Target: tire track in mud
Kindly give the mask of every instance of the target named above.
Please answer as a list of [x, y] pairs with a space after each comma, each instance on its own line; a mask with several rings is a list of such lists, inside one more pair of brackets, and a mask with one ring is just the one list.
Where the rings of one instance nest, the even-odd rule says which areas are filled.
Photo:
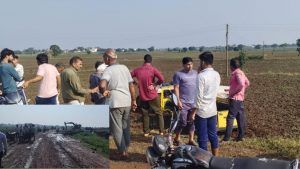
[[62, 136], [61, 134], [56, 134], [50, 133], [48, 136], [52, 137], [52, 141], [57, 142], [54, 144], [58, 146], [58, 150], [67, 160], [68, 161], [74, 161], [72, 162], [78, 165], [74, 166], [71, 167], [82, 167], [91, 168], [89, 167], [97, 168], [101, 167], [102, 169], [103, 167], [107, 168], [109, 163], [108, 159], [101, 156], [100, 154], [96, 153], [89, 149], [83, 146], [82, 145], [78, 140], [73, 139], [69, 137]]
[[85, 147], [79, 141], [63, 135], [54, 133], [54, 130], [46, 133], [38, 133], [36, 136], [36, 140], [31, 144], [13, 144], [9, 146], [7, 155], [3, 159], [3, 164], [5, 168], [84, 168], [107, 168], [110, 166], [108, 165], [109, 161], [108, 158], [104, 158], [101, 154], [94, 152], [90, 149]]
[[31, 148], [30, 154], [28, 158], [24, 167], [25, 168], [29, 168], [31, 165], [33, 159], [33, 155], [34, 155], [36, 150], [38, 147], [40, 143], [43, 139], [42, 138], [38, 138], [38, 139], [34, 141], [35, 142], [31, 145], [30, 150]]
[[26, 144], [27, 145], [21, 144], [14, 144], [8, 146], [8, 151], [6, 156], [4, 156], [3, 161], [3, 166], [6, 168], [24, 168], [25, 165], [27, 161], [27, 157], [29, 156], [30, 152], [30, 148], [27, 147], [30, 147]]
[[[101, 167], [101, 168], [105, 167], [106, 169], [109, 165], [107, 164], [109, 163], [108, 159], [101, 156], [100, 154], [96, 153], [89, 149], [83, 146], [82, 145], [78, 140], [73, 139], [69, 137], [63, 136], [60, 134], [49, 133], [48, 135], [55, 144], [58, 151], [60, 153], [61, 159], [64, 158], [63, 162], [65, 163], [64, 166], [69, 167], [84, 167], [88, 168], [90, 167], [97, 168]], [[74, 166], [70, 166], [70, 164], [72, 165]]]

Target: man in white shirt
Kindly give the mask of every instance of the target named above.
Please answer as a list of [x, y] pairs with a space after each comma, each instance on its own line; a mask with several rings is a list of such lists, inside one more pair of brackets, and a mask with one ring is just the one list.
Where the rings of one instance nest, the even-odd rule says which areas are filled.
[[115, 143], [117, 146], [119, 153], [117, 156], [114, 156], [115, 159], [124, 159], [128, 158], [128, 150], [130, 143], [130, 112], [132, 107], [133, 111], [137, 107], [135, 97], [135, 91], [132, 78], [130, 73], [127, 67], [123, 65], [117, 63], [117, 56], [114, 49], [107, 49], [103, 56], [103, 60], [108, 66], [105, 70], [103, 74], [99, 85], [100, 91], [103, 95], [103, 96], [107, 96], [110, 112], [110, 130], [113, 136]]
[[200, 71], [197, 77], [196, 88], [196, 95], [194, 100], [195, 102], [194, 107], [192, 111], [192, 120], [196, 120], [194, 122], [196, 129], [198, 137], [198, 143], [200, 148], [207, 150], [207, 142], [209, 138], [211, 144], [212, 154], [217, 156], [219, 151], [218, 147], [217, 126], [216, 128], [217, 120], [217, 111], [216, 102], [217, 92], [220, 85], [220, 77], [219, 73], [214, 70], [212, 66], [213, 62], [213, 54], [210, 52], [203, 52], [199, 57], [200, 61], [200, 65], [199, 69]]
[[19, 57], [17, 55], [13, 55], [12, 65], [13, 65], [18, 74], [22, 80], [23, 81], [17, 82], [19, 81], [16, 81], [17, 89], [18, 93], [19, 93], [22, 99], [23, 104], [27, 104], [27, 101], [25, 92], [22, 86], [23, 85], [25, 81], [24, 80], [24, 71], [23, 64], [22, 66], [19, 62]]

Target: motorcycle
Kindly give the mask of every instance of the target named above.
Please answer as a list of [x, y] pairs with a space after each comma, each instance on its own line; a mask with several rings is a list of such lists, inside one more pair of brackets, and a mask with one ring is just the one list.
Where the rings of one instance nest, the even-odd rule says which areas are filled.
[[174, 131], [177, 124], [179, 115], [175, 96], [174, 94], [171, 96], [173, 101], [171, 106], [173, 110], [174, 115], [172, 117], [170, 126], [168, 132], [165, 136], [157, 135], [152, 138], [152, 146], [149, 146], [146, 151], [146, 155], [147, 161], [150, 165], [152, 169], [214, 169], [300, 169], [299, 160], [297, 159], [291, 162], [289, 161], [280, 160], [263, 158], [249, 157], [240, 157], [234, 158], [218, 157], [214, 156], [209, 152], [195, 146], [182, 144], [176, 147], [173, 146], [173, 140], [172, 135]]

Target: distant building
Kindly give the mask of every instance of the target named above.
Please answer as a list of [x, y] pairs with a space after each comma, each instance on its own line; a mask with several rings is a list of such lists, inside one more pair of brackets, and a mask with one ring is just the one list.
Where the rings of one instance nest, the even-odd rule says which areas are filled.
[[95, 53], [99, 50], [96, 48], [91, 48], [89, 49], [91, 53]]

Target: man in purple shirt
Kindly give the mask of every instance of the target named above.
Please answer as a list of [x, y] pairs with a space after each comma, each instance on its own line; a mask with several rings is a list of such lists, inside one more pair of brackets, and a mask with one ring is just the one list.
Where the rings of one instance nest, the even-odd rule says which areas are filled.
[[[160, 110], [160, 105], [159, 107], [160, 101], [157, 92], [155, 88], [158, 85], [162, 84], [164, 80], [164, 78], [160, 72], [156, 68], [151, 65], [152, 61], [152, 56], [148, 54], [147, 53], [144, 57], [144, 64], [141, 66], [135, 69], [131, 72], [131, 74], [133, 78], [135, 77], [138, 81], [139, 94], [141, 102], [141, 106], [143, 114], [144, 131], [144, 135], [145, 137], [149, 136], [149, 114], [148, 110], [151, 108], [158, 116], [159, 118], [159, 122], [160, 134], [163, 134], [164, 128], [164, 120], [162, 112]], [[155, 81], [156, 77], [158, 79]]]
[[188, 116], [189, 116], [191, 111], [190, 111], [193, 107], [194, 100], [196, 88], [197, 71], [193, 69], [193, 62], [192, 58], [188, 57], [184, 57], [182, 60], [183, 69], [179, 71], [176, 72], [173, 77], [173, 82], [175, 94], [177, 98], [178, 107], [180, 111], [178, 124], [177, 125], [175, 129], [175, 133], [176, 135], [174, 139], [174, 144], [179, 144], [180, 140], [180, 135], [183, 129], [186, 129], [189, 133], [189, 140], [188, 144], [192, 145], [196, 145], [196, 142], [194, 140], [194, 135], [195, 127], [193, 121], [188, 121]]

